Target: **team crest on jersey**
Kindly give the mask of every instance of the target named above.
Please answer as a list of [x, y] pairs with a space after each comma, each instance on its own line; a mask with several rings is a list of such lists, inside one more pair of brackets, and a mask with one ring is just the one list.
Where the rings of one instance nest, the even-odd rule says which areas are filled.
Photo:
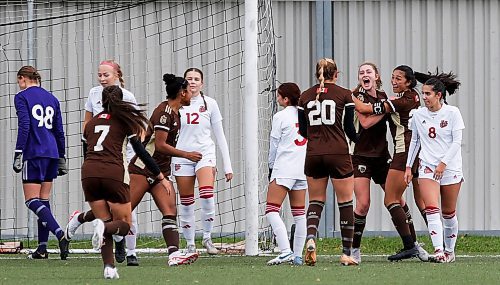
[[358, 94], [357, 98], [361, 101], [364, 101], [364, 97], [363, 94]]
[[181, 167], [181, 165], [179, 164], [174, 164], [175, 171], [179, 171]]
[[167, 116], [166, 115], [162, 115], [160, 118], [160, 122], [161, 124], [165, 124], [167, 121]]
[[448, 121], [444, 120], [442, 120], [440, 124], [440, 127], [443, 128], [447, 126], [448, 125]]
[[98, 118], [102, 119], [106, 119], [106, 120], [110, 119], [110, 114], [107, 114], [106, 113], [99, 115], [99, 117]]
[[361, 173], [365, 173], [366, 169], [366, 166], [364, 165], [360, 165], [359, 164], [358, 169], [360, 172]]
[[203, 106], [200, 106], [199, 111], [201, 113], [206, 111], [206, 110], [205, 106], [201, 105]]

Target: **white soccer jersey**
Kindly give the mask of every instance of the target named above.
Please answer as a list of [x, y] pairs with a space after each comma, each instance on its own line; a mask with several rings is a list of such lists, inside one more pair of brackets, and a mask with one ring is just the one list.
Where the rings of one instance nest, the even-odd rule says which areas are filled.
[[[104, 87], [100, 86], [93, 87], [90, 91], [85, 106], [85, 110], [92, 113], [93, 117], [94, 116], [100, 113], [104, 110], [102, 106], [102, 92]], [[123, 88], [121, 88], [123, 95], [123, 101], [129, 102], [137, 105], [136, 99], [133, 93]], [[134, 157], [135, 153], [130, 143], [127, 146], [127, 160], [129, 161]]]
[[[211, 136], [212, 127], [217, 123], [221, 123], [223, 119], [217, 103], [214, 99], [204, 95], [205, 103], [201, 95], [198, 96], [192, 97], [189, 106], [184, 106], [179, 110], [181, 123], [181, 126], [176, 147], [181, 150], [190, 152], [195, 151], [200, 152], [204, 159], [216, 159], [216, 155], [215, 144]], [[222, 153], [225, 173], [232, 173], [231, 164], [227, 147], [227, 143], [222, 133], [221, 137], [216, 137]], [[190, 160], [178, 157], [172, 157], [172, 164], [188, 164], [192, 163]]]
[[[438, 112], [430, 112], [427, 108], [420, 108], [413, 113], [413, 117], [410, 123], [410, 127], [412, 131], [416, 131], [419, 137], [421, 145], [421, 149], [419, 154], [419, 158], [426, 163], [436, 166], [441, 162], [453, 141], [452, 131], [463, 130], [465, 127], [462, 117], [458, 108], [444, 104]], [[453, 171], [462, 171], [462, 157], [460, 148], [456, 155], [447, 165], [446, 169]]]
[[[283, 110], [276, 113], [273, 117], [271, 133], [271, 141], [269, 160], [269, 165], [272, 166], [272, 178], [283, 178], [305, 180], [304, 168], [307, 145], [307, 140], [298, 133], [298, 112], [296, 107], [288, 106]], [[273, 140], [278, 141], [276, 149], [272, 149], [275, 147], [272, 142]]]

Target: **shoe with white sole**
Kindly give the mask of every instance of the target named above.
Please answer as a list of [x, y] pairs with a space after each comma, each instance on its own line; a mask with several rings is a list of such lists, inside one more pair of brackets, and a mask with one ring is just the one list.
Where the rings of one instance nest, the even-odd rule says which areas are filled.
[[67, 224], [64, 232], [65, 238], [69, 241], [72, 239], [75, 234], [76, 231], [81, 224], [78, 220], [78, 217], [80, 213], [78, 210], [75, 210], [70, 216], [68, 224]]
[[187, 245], [187, 253], [195, 253], [197, 252], [196, 247], [194, 244], [189, 244], [191, 245]]
[[119, 279], [119, 276], [116, 268], [111, 266], [106, 265], [104, 269], [104, 278], [107, 279]]
[[94, 250], [99, 251], [103, 245], [104, 237], [105, 226], [103, 221], [100, 219], [96, 219], [91, 223], [93, 223], [94, 231], [92, 238], [92, 245]]
[[360, 248], [352, 248], [351, 253], [351, 257], [355, 260], [358, 265], [361, 263], [361, 255]]
[[220, 252], [219, 251], [214, 245], [211, 239], [204, 239], [202, 243], [203, 247], [205, 247], [209, 255], [216, 255]]
[[429, 253], [423, 248], [424, 244], [422, 243], [415, 242], [415, 244], [418, 250], [418, 254], [417, 256], [420, 260], [424, 262], [428, 262], [429, 260]]
[[272, 259], [267, 262], [267, 265], [277, 265], [285, 263], [289, 263], [293, 262], [294, 258], [293, 252], [288, 252], [282, 253], [276, 257]]
[[429, 257], [429, 261], [431, 262], [438, 263], [444, 263], [446, 262], [446, 258], [445, 253], [441, 250], [437, 249], [439, 250], [435, 250], [434, 255], [432, 255]]
[[181, 253], [180, 251], [176, 251], [176, 252], [171, 253], [168, 258], [168, 266], [172, 266], [185, 265], [190, 264], [197, 260], [198, 256], [199, 256], [198, 253]]
[[316, 263], [317, 256], [316, 253], [316, 246], [315, 239], [313, 238], [308, 238], [306, 242], [306, 249], [305, 260], [305, 264], [309, 266], [314, 266]]
[[451, 263], [455, 262], [455, 254], [454, 252], [450, 252], [446, 251], [444, 252], [445, 256], [445, 262], [447, 263]]

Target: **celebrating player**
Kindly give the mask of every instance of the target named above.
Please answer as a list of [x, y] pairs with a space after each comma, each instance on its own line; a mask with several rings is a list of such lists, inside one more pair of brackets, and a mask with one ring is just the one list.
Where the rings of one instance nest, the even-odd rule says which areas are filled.
[[[351, 91], [336, 85], [338, 74], [337, 65], [332, 59], [324, 58], [319, 61], [316, 66], [316, 77], [320, 83], [307, 90], [301, 95], [298, 106], [299, 126], [300, 134], [308, 140], [304, 170], [307, 178], [309, 197], [309, 205], [307, 213], [307, 235], [305, 263], [312, 266], [316, 263], [316, 239], [317, 230], [326, 198], [326, 190], [329, 176], [331, 177], [338, 203], [340, 215], [340, 225], [342, 240], [343, 252], [339, 262], [344, 265], [358, 265], [351, 255], [354, 228], [353, 203], [354, 180], [352, 164], [345, 135], [347, 134], [351, 140], [357, 140], [353, 123], [354, 107], [351, 96]], [[342, 117], [345, 108], [344, 120], [345, 132], [342, 126]]]
[[[302, 265], [302, 253], [306, 236], [305, 199], [307, 184], [306, 178], [302, 167], [297, 167], [304, 165], [306, 150], [307, 140], [298, 134], [298, 115], [297, 106], [300, 95], [300, 88], [294, 83], [282, 83], [277, 91], [277, 102], [285, 109], [276, 113], [273, 117], [270, 139], [269, 159], [270, 181], [268, 188], [266, 210], [266, 216], [272, 228], [281, 253], [266, 264], [274, 265], [291, 262], [296, 265]], [[293, 217], [295, 222], [295, 229], [293, 247], [293, 251], [291, 250], [285, 225], [279, 214], [282, 203], [288, 193]]]
[[[145, 147], [159, 166], [162, 172], [166, 175], [171, 175], [171, 156], [182, 157], [194, 162], [199, 162], [203, 157], [199, 152], [191, 151], [190, 152], [181, 150], [175, 148], [180, 125], [179, 111], [182, 106], [189, 106], [192, 94], [187, 82], [184, 78], [176, 77], [172, 74], [164, 74], [163, 79], [166, 85], [167, 100], [160, 103], [155, 109], [150, 119], [150, 125], [147, 131], [144, 142]], [[151, 194], [154, 200], [156, 205], [162, 214], [162, 232], [167, 248], [169, 254], [168, 265], [173, 266], [193, 263], [198, 257], [197, 252], [189, 252], [185, 254], [181, 254], [179, 250], [179, 236], [176, 217], [177, 212], [176, 205], [175, 192], [172, 186], [168, 192], [154, 179], [154, 173], [145, 169], [143, 160], [135, 156], [128, 167], [131, 175], [131, 196], [132, 208], [136, 207], [147, 191]]]
[[[85, 105], [85, 115], [82, 129], [85, 129], [85, 125], [96, 115], [103, 111], [102, 96], [103, 88], [116, 85], [119, 82], [123, 95], [123, 100], [137, 105], [134, 94], [124, 88], [124, 84], [123, 73], [119, 64], [112, 60], [103, 60], [98, 67], [98, 77], [100, 85], [92, 88], [89, 93], [87, 101]], [[128, 266], [138, 266], [139, 264], [136, 255], [136, 236], [138, 228], [136, 211], [132, 211], [132, 221], [130, 231], [124, 240], [122, 236], [114, 235], [115, 243], [115, 258], [118, 263], [122, 263], [126, 257]], [[70, 240], [74, 235], [79, 226], [85, 222], [90, 222], [94, 220], [94, 214], [90, 211], [82, 213], [75, 211], [65, 229], [66, 237]], [[126, 160], [129, 162], [135, 154], [131, 144], [127, 144]], [[86, 152], [86, 145], [84, 142], [84, 152]], [[125, 252], [125, 243], [127, 247], [127, 252]]]
[[93, 221], [94, 231], [92, 242], [95, 251], [100, 249], [104, 265], [104, 278], [109, 279], [118, 279], [119, 275], [114, 265], [112, 235], [118, 235], [125, 236], [130, 230], [131, 209], [129, 183], [130, 179], [124, 158], [124, 146], [129, 140], [135, 151], [152, 173], [155, 180], [159, 181], [164, 189], [169, 190], [171, 186], [160, 171], [158, 166], [140, 142], [140, 136], [144, 127], [148, 122], [142, 110], [138, 110], [136, 105], [123, 101], [123, 94], [120, 87], [113, 85], [104, 88], [102, 94], [102, 103], [103, 111], [91, 119], [85, 126], [83, 138], [89, 147], [81, 170], [82, 186], [86, 199], [96, 219]]
[[58, 176], [67, 174], [65, 154], [65, 141], [60, 104], [56, 97], [41, 87], [41, 77], [38, 71], [32, 66], [24, 66], [17, 72], [17, 82], [21, 90], [16, 94], [14, 101], [18, 119], [18, 133], [14, 157], [13, 168], [16, 173], [22, 172], [23, 191], [26, 205], [38, 218], [38, 248], [28, 256], [33, 259], [48, 259], [47, 247], [49, 231], [53, 233], [59, 241], [60, 257], [63, 261], [67, 258], [69, 242], [64, 236], [64, 232], [61, 228], [51, 212], [49, 199], [51, 194], [53, 180]]
[[421, 250], [423, 257], [426, 253], [416, 241], [416, 235], [414, 230], [410, 212], [407, 204], [401, 205], [401, 198], [408, 184], [404, 180], [404, 173], [406, 166], [406, 160], [411, 137], [411, 131], [408, 127], [408, 123], [411, 117], [412, 112], [420, 106], [420, 99], [418, 94], [414, 88], [416, 84], [415, 76], [412, 69], [404, 65], [394, 68], [391, 80], [393, 91], [398, 96], [386, 101], [381, 101], [366, 104], [354, 96], [353, 99], [356, 105], [356, 111], [362, 114], [375, 115], [391, 114], [391, 120], [389, 120], [389, 125], [393, 139], [394, 145], [394, 150], [393, 159], [390, 165], [385, 184], [385, 192], [384, 203], [389, 211], [393, 222], [403, 242], [404, 248], [397, 253], [387, 258], [392, 261], [406, 259], [419, 256]]
[[189, 88], [193, 95], [190, 105], [184, 107], [180, 110], [181, 126], [177, 146], [179, 150], [202, 153], [203, 158], [198, 161], [193, 161], [183, 157], [173, 157], [172, 162], [174, 166], [173, 173], [175, 177], [180, 195], [180, 225], [187, 243], [188, 252], [196, 252], [195, 243], [195, 227], [194, 196], [195, 178], [198, 182], [201, 205], [201, 220], [203, 231], [203, 237], [202, 244], [210, 255], [215, 255], [219, 252], [212, 242], [211, 235], [215, 217], [214, 184], [216, 172], [216, 155], [215, 144], [211, 137], [212, 130], [221, 151], [226, 181], [229, 182], [233, 176], [229, 152], [222, 124], [222, 117], [217, 103], [214, 99], [204, 95], [201, 91], [203, 84], [203, 72], [196, 68], [189, 68], [184, 72], [184, 77], [189, 83]]
[[[412, 177], [411, 167], [415, 159], [415, 155], [420, 147], [419, 183], [422, 190], [421, 194], [424, 201], [428, 224], [428, 228], [435, 251], [430, 260], [439, 263], [456, 261], [454, 252], [458, 231], [458, 220], [456, 216], [456, 207], [458, 195], [463, 181], [461, 148], [462, 132], [465, 127], [459, 108], [446, 104], [446, 93], [453, 95], [460, 84], [456, 79], [456, 75], [450, 73], [442, 73], [430, 76], [425, 74], [416, 73], [418, 80], [424, 83], [422, 90], [425, 107], [414, 112], [411, 123], [412, 134], [404, 179], [408, 184]], [[441, 220], [440, 211], [442, 211], [444, 224]], [[444, 249], [443, 246], [443, 234], [444, 236]], [[441, 199], [441, 207], [438, 205]]]

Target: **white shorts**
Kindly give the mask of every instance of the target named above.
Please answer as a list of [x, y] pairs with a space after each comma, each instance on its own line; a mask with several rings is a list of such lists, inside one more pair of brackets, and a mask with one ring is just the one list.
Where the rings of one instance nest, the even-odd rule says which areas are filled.
[[302, 190], [307, 189], [308, 185], [306, 180], [302, 180], [285, 178], [275, 178], [274, 180], [275, 180], [277, 185], [283, 186], [290, 190]]
[[175, 176], [196, 176], [196, 171], [204, 167], [215, 167], [216, 165], [216, 160], [212, 158], [213, 159], [208, 159], [202, 158], [200, 161], [196, 162], [179, 164], [175, 163], [172, 166], [172, 175]]
[[419, 168], [419, 179], [425, 178], [426, 179], [430, 179], [439, 182], [440, 185], [450, 185], [459, 183], [463, 181], [464, 180], [463, 176], [463, 173], [459, 171], [454, 171], [446, 169], [443, 173], [443, 176], [439, 181], [433, 178], [436, 166], [434, 166], [423, 161], [420, 161]]

